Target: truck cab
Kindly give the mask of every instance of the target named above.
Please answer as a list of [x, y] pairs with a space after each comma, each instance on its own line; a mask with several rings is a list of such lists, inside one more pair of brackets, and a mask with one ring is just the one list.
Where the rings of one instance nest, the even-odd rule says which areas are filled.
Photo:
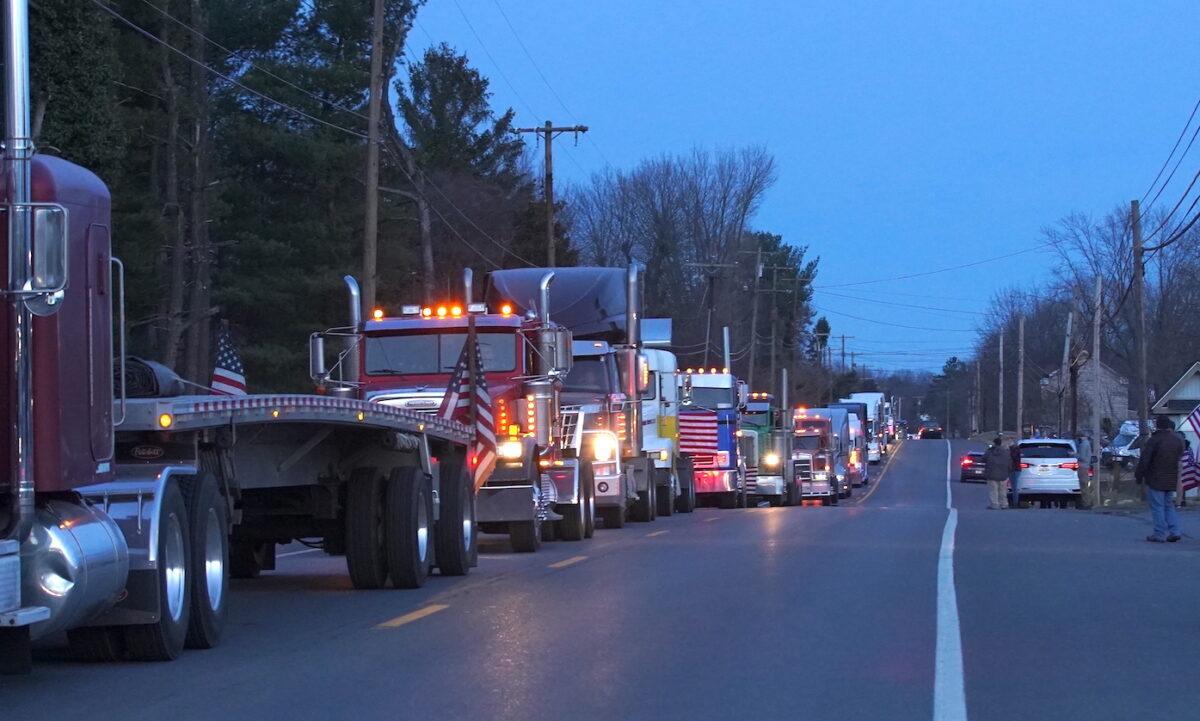
[[361, 399], [433, 415], [438, 413], [468, 337], [469, 325], [473, 325], [493, 416], [497, 458], [494, 472], [477, 491], [476, 510], [478, 523], [483, 532], [508, 533], [516, 551], [535, 551], [546, 533], [543, 524], [554, 523], [554, 534], [569, 540], [582, 540], [593, 532], [591, 496], [581, 483], [578, 462], [564, 453], [563, 425], [559, 416], [563, 375], [569, 371], [569, 362], [554, 359], [554, 342], [570, 343], [570, 333], [533, 313], [521, 317], [508, 302], [489, 309], [485, 303], [445, 303], [430, 306], [404, 305], [397, 316], [389, 316], [380, 308], [362, 325], [357, 352], [357, 392]]
[[748, 475], [747, 492], [752, 497], [757, 496], [766, 500], [773, 506], [793, 504], [798, 497], [797, 489], [791, 488], [790, 479], [784, 460], [789, 453], [784, 434], [782, 414], [773, 394], [766, 392], [750, 392], [748, 401], [740, 413], [740, 426], [743, 438], [755, 438], [756, 455], [753, 464], [747, 462]]
[[744, 507], [746, 502], [746, 465], [738, 446], [739, 410], [746, 400], [744, 389], [727, 368], [695, 369], [689, 368], [678, 375], [682, 408], [679, 415], [680, 451], [691, 459], [697, 502], [714, 501], [722, 508]]
[[836, 476], [836, 442], [831, 419], [802, 407], [795, 410], [792, 461], [796, 481], [800, 485], [801, 499], [817, 499], [824, 505], [836, 505], [840, 496]]

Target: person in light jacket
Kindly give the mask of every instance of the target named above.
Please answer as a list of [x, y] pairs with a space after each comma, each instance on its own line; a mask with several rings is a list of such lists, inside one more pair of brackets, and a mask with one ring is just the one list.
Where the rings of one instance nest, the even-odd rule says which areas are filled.
[[998, 435], [985, 452], [985, 476], [987, 480], [989, 489], [989, 509], [1003, 509], [1008, 508], [1007, 490], [1006, 486], [1012, 465], [1009, 453], [1004, 447], [1002, 438]]
[[1092, 446], [1090, 438], [1084, 434], [1077, 438], [1077, 452], [1076, 457], [1078, 464], [1077, 472], [1081, 494], [1081, 505], [1089, 508], [1094, 496], [1091, 487], [1091, 476], [1089, 472], [1091, 466], [1092, 452]]

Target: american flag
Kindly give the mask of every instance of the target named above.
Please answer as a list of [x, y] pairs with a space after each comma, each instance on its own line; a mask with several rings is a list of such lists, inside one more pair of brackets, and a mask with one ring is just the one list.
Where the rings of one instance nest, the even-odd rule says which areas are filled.
[[1189, 415], [1186, 420], [1186, 421], [1190, 426], [1193, 432], [1198, 436], [1200, 436], [1200, 406], [1197, 406]]
[[472, 391], [475, 399], [475, 439], [470, 458], [474, 486], [477, 491], [490, 476], [496, 465], [497, 451], [491, 400], [484, 374], [482, 360], [478, 341], [473, 344], [475, 375], [474, 383], [471, 382], [468, 354], [469, 342], [465, 342], [438, 413], [443, 419], [457, 421], [466, 424], [470, 423]]
[[220, 395], [239, 396], [247, 395], [243, 364], [234, 344], [227, 325], [222, 324], [218, 333], [216, 358], [210, 386], [214, 394]]
[[718, 431], [717, 412], [709, 410], [693, 410], [691, 411], [681, 411], [679, 415], [679, 437], [680, 451], [687, 454], [715, 454], [718, 449]]

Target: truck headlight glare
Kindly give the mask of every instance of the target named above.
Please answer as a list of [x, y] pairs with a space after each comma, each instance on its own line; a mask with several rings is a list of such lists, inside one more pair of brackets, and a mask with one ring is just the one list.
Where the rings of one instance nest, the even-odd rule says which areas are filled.
[[593, 456], [596, 461], [605, 462], [612, 459], [616, 450], [616, 445], [614, 439], [610, 436], [606, 434], [601, 434], [596, 436], [592, 444]]
[[780, 456], [774, 452], [768, 452], [764, 457], [764, 462], [765, 466], [772, 468], [778, 467], [780, 462]]
[[499, 457], [506, 460], [517, 460], [521, 458], [523, 454], [523, 446], [520, 440], [510, 440], [499, 443], [497, 450]]

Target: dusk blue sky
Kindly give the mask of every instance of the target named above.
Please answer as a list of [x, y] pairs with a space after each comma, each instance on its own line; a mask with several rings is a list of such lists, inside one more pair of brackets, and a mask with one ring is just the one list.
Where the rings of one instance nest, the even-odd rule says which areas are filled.
[[[863, 361], [876, 368], [939, 368], [949, 354], [970, 355], [976, 335], [970, 332], [993, 292], [1009, 286], [1032, 286], [1048, 278], [1050, 257], [1044, 250], [926, 277], [841, 288], [829, 287], [960, 265], [1038, 246], [1041, 228], [1074, 211], [1100, 215], [1145, 193], [1200, 95], [1200, 2], [745, 2], [715, 1], [431, 0], [421, 11], [410, 41], [415, 50], [443, 40], [466, 54], [492, 82], [495, 106], [514, 108], [520, 125], [579, 122], [592, 128], [587, 141], [556, 144], [556, 179], [576, 183], [608, 163], [624, 169], [660, 153], [761, 143], [775, 156], [779, 175], [752, 227], [777, 233], [821, 257], [815, 304]], [[1181, 185], [1162, 194], [1165, 206], [1181, 194]], [[548, 85], [522, 49], [518, 35], [547, 79]], [[907, 308], [902, 303], [944, 308], [948, 311]], [[498, 2], [517, 31], [505, 24]]]

